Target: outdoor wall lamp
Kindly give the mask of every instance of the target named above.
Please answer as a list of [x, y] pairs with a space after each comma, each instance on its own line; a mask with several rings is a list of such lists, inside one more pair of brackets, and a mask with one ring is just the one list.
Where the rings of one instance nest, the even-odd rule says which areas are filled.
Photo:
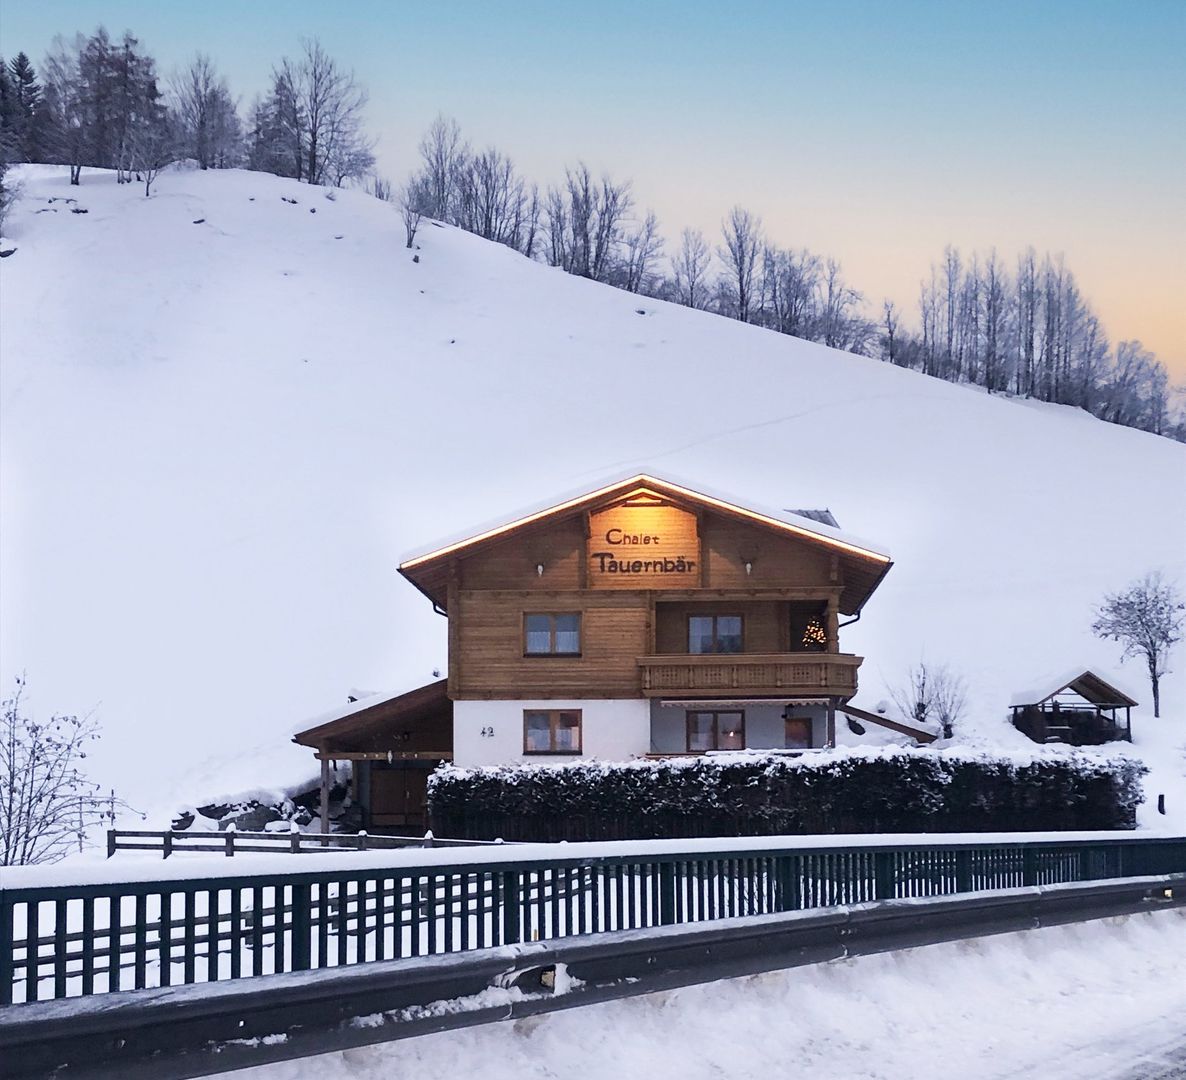
[[544, 564], [541, 562], [536, 564], [536, 571], [538, 576], [542, 577], [544, 570]]
[[752, 574], [753, 564], [753, 560], [747, 560], [744, 564], [745, 571], [747, 576], [749, 576]]

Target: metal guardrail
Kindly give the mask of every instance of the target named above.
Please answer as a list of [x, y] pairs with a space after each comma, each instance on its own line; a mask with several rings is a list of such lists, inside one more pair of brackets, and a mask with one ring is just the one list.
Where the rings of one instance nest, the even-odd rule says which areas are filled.
[[[1186, 905], [1186, 875], [1006, 890], [992, 895], [956, 896], [767, 915], [718, 926], [667, 926], [318, 972], [283, 974], [218, 988], [188, 986], [145, 993], [123, 993], [79, 1001], [53, 1001], [0, 1010], [0, 1059], [10, 1080], [40, 1077], [133, 1080], [192, 1077], [653, 992], [658, 990], [840, 958], [959, 939]], [[490, 994], [514, 987], [519, 993]]]
[[232, 829], [216, 832], [118, 830], [107, 830], [107, 855], [109, 859], [119, 850], [138, 850], [159, 851], [166, 860], [174, 853], [189, 852], [222, 853], [229, 857], [239, 852], [284, 852], [295, 853], [343, 850], [359, 851], [408, 848], [465, 847], [497, 844], [501, 841], [443, 839], [434, 837], [431, 832], [415, 837], [392, 836], [366, 833], [306, 833], [298, 830], [281, 832], [239, 831]]
[[727, 840], [717, 849], [668, 843], [591, 846], [592, 854], [559, 848], [493, 848], [424, 857], [423, 863], [354, 861], [338, 868], [20, 888], [0, 887], [0, 1004], [329, 968], [657, 926], [686, 924], [893, 899], [1186, 872], [1186, 838], [1131, 837], [1068, 840], [990, 839], [982, 843], [930, 841], [774, 847], [766, 841]]

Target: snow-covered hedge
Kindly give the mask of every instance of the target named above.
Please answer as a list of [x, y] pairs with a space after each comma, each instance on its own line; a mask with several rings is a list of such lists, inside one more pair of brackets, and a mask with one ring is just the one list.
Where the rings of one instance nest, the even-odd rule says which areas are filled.
[[440, 835], [513, 840], [593, 840], [692, 836], [939, 831], [945, 832], [1132, 829], [1145, 765], [1123, 756], [1097, 756], [1067, 751], [1021, 757], [888, 747], [878, 751], [850, 750], [796, 757], [754, 754], [617, 763], [590, 762], [477, 768], [441, 767], [429, 779], [429, 806], [434, 828]]

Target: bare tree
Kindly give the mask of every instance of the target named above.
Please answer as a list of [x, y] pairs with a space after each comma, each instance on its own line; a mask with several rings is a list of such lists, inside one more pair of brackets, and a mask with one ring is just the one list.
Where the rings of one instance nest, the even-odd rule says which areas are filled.
[[659, 234], [657, 218], [650, 210], [636, 229], [625, 237], [622, 264], [622, 286], [628, 291], [636, 293], [651, 293], [654, 282], [654, 266], [662, 252], [663, 240]]
[[422, 212], [439, 220], [448, 221], [454, 200], [454, 187], [460, 161], [468, 155], [468, 149], [462, 141], [459, 125], [454, 119], [439, 114], [420, 141], [419, 147], [422, 163], [421, 171], [424, 201], [421, 207]]
[[1122, 643], [1122, 661], [1134, 656], [1144, 659], [1153, 695], [1155, 718], [1160, 716], [1160, 679], [1169, 672], [1168, 657], [1173, 646], [1181, 640], [1186, 607], [1178, 588], [1165, 580], [1160, 571], [1154, 571], [1135, 582], [1121, 593], [1107, 594], [1097, 613], [1091, 628], [1097, 637]]
[[324, 183], [329, 164], [343, 149], [343, 145], [357, 138], [362, 114], [368, 99], [367, 91], [357, 84], [353, 73], [341, 67], [314, 38], [302, 41], [303, 55], [297, 69], [297, 93], [305, 123], [306, 178], [311, 185]]
[[618, 183], [605, 174], [598, 183], [583, 162], [567, 170], [563, 187], [549, 189], [546, 201], [549, 261], [571, 273], [603, 282], [610, 281], [615, 271], [623, 224], [634, 206], [629, 183]]
[[371, 176], [371, 178], [366, 191], [375, 198], [381, 201], [389, 202], [393, 201], [393, 190], [391, 182], [387, 179], [378, 175]]
[[903, 684], [890, 689], [891, 698], [901, 713], [920, 724], [936, 723], [940, 726], [942, 737], [948, 739], [953, 737], [956, 724], [966, 708], [966, 687], [963, 679], [944, 665], [929, 665], [923, 660], [910, 668]]
[[753, 315], [755, 275], [759, 255], [763, 247], [761, 219], [739, 206], [735, 206], [722, 224], [723, 246], [717, 251], [726, 269], [726, 280], [731, 297], [734, 316], [742, 322], [750, 322]]
[[86, 43], [82, 34], [77, 34], [70, 43], [60, 36], [56, 37], [43, 65], [45, 84], [45, 96], [50, 128], [49, 140], [51, 158], [69, 166], [71, 186], [80, 184], [81, 170], [86, 159], [88, 143], [86, 93], [80, 70], [80, 58]]
[[892, 301], [886, 299], [883, 303], [883, 312], [882, 325], [884, 329], [883, 341], [884, 345], [884, 358], [892, 364], [897, 363], [899, 354], [895, 350], [895, 341], [900, 321], [900, 314]]
[[40, 723], [27, 716], [21, 700], [26, 686], [24, 677], [17, 678], [14, 694], [0, 704], [0, 865], [24, 865], [58, 861], [76, 844], [81, 851], [88, 830], [113, 811], [114, 801], [102, 798], [97, 785], [87, 779], [81, 768], [89, 746], [99, 738], [96, 722], [90, 717], [55, 715]]
[[218, 74], [209, 56], [200, 52], [183, 71], [171, 79], [171, 105], [176, 117], [181, 153], [197, 161], [201, 169], [232, 167], [239, 161], [242, 138], [242, 130], [234, 101], [231, 97], [225, 78]]
[[683, 305], [694, 308], [704, 308], [708, 299], [707, 277], [710, 260], [709, 246], [700, 230], [684, 229], [681, 235], [681, 247], [674, 260], [674, 275], [676, 298]]
[[425, 213], [424, 207], [430, 203], [433, 196], [426, 177], [422, 172], [413, 175], [399, 191], [397, 199], [401, 212], [405, 230], [407, 248], [412, 249], [421, 220]]

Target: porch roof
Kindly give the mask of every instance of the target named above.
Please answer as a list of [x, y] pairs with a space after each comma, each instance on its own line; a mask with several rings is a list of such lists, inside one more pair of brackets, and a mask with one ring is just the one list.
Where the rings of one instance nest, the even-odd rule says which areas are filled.
[[320, 718], [314, 725], [294, 734], [293, 741], [323, 753], [331, 752], [399, 750], [396, 737], [436, 734], [447, 735], [448, 746], [434, 746], [433, 749], [452, 750], [452, 704], [447, 694], [447, 680], [441, 679], [406, 692], [393, 695], [374, 695], [351, 704], [339, 714]]

